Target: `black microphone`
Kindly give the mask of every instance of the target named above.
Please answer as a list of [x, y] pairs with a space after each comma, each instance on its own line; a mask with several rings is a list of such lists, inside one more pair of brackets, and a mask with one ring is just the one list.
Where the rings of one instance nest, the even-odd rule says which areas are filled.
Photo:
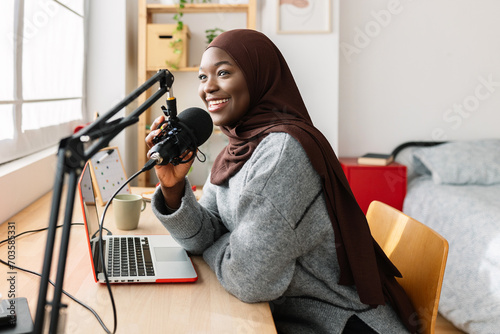
[[155, 161], [157, 165], [165, 165], [169, 163], [177, 164], [183, 161], [181, 155], [187, 151], [196, 151], [197, 147], [203, 144], [211, 135], [213, 128], [213, 123], [211, 117], [205, 110], [195, 107], [187, 109], [180, 113], [175, 119], [170, 121], [169, 127], [164, 139], [155, 144], [148, 152], [150, 159]]

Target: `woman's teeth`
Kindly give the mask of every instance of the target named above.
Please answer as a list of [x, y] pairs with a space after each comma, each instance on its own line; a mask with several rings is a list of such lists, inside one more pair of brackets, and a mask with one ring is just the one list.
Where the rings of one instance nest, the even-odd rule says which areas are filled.
[[214, 100], [209, 102], [209, 105], [212, 106], [227, 102], [230, 99], [222, 99], [220, 100]]

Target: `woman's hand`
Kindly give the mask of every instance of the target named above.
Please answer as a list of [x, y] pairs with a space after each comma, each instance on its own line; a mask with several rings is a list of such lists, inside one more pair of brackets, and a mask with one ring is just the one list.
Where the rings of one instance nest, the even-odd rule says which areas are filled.
[[[169, 208], [176, 209], [180, 206], [182, 197], [184, 193], [185, 179], [194, 160], [194, 158], [192, 161], [174, 166], [170, 163], [166, 165], [155, 165], [155, 172], [160, 182], [162, 191], [166, 204]], [[165, 121], [165, 117], [163, 115], [155, 119], [151, 126], [151, 131], [145, 140], [149, 148], [154, 147], [153, 138], [161, 131], [157, 128]], [[189, 159], [194, 152], [190, 152], [185, 159]], [[148, 152], [148, 159], [150, 158]]]

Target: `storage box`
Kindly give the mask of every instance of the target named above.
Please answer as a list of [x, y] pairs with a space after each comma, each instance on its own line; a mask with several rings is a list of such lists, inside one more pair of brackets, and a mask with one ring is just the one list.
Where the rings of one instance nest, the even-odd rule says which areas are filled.
[[188, 66], [190, 32], [188, 26], [184, 25], [181, 31], [176, 30], [177, 24], [147, 24], [147, 50], [146, 65], [148, 70], [156, 70], [166, 68], [180, 68]]

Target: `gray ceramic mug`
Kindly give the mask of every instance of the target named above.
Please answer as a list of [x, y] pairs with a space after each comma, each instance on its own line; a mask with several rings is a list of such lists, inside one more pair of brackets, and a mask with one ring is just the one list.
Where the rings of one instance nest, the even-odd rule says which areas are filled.
[[146, 203], [142, 196], [133, 194], [119, 194], [114, 197], [113, 202], [113, 212], [114, 214], [116, 227], [121, 230], [132, 230], [138, 227], [139, 220], [141, 212], [146, 208]]

